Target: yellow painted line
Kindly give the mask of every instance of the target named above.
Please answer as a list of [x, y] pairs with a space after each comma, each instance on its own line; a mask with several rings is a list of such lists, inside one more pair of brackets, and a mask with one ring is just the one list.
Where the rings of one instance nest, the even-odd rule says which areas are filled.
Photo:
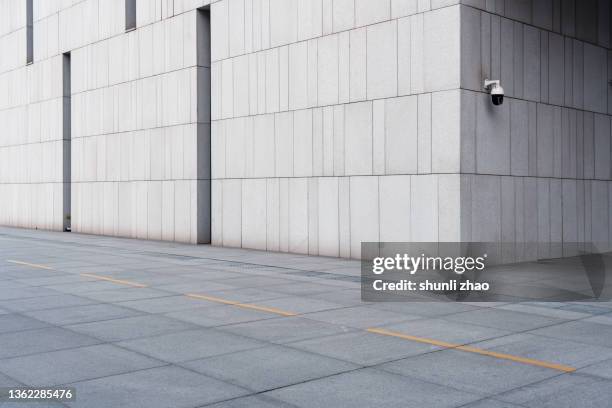
[[7, 260], [7, 262], [19, 265], [28, 266], [34, 268], [49, 270], [53, 270], [54, 269], [48, 266], [38, 264], [34, 264], [20, 261], [12, 260]]
[[235, 306], [243, 308], [251, 309], [266, 312], [272, 313], [280, 315], [289, 317], [292, 316], [296, 316], [297, 314], [295, 313], [284, 311], [283, 310], [271, 307], [262, 306], [250, 304], [237, 303]]
[[124, 285], [141, 288], [147, 287], [147, 285], [142, 284], [125, 280], [116, 279], [104, 276], [96, 275], [95, 274], [81, 273], [80, 275], [84, 277], [88, 277], [93, 278], [98, 280], [102, 280], [111, 282]]
[[296, 313], [288, 312], [280, 309], [269, 307], [243, 303], [224, 299], [210, 296], [195, 294], [185, 294], [185, 296], [195, 299], [205, 300], [207, 301], [229, 305], [235, 306], [237, 307], [255, 310], [276, 314], [289, 317], [290, 316], [296, 316]]
[[205, 300], [217, 303], [227, 304], [230, 305], [236, 305], [237, 302], [227, 300], [215, 297], [202, 295], [194, 294], [185, 294], [185, 296], [196, 299]]
[[457, 344], [425, 338], [413, 336], [401, 333], [375, 328], [368, 328], [368, 332], [382, 335], [391, 336], [417, 342], [428, 344], [450, 349], [454, 349], [478, 354], [511, 361], [565, 372], [572, 372], [576, 371], [576, 368], [560, 364], [550, 363], [538, 360], [502, 353], [495, 352], [464, 345]]

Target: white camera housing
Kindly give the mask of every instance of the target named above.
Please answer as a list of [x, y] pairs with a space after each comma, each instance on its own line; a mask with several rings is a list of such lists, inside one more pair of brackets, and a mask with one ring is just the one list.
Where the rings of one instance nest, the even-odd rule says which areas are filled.
[[490, 93], [492, 100], [493, 105], [498, 106], [503, 104], [504, 96], [504, 89], [500, 84], [500, 80], [490, 80], [486, 79], [484, 82], [484, 88]]

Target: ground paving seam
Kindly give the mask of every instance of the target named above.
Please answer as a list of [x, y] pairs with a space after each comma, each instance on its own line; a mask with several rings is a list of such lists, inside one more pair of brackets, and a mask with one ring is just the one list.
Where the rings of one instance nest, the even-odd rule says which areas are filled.
[[[533, 329], [517, 332], [511, 333], [510, 335], [518, 334], [525, 333], [543, 328], [550, 327], [558, 325], [567, 323], [573, 321], [577, 321], [582, 320], [587, 318], [589, 317], [580, 317], [582, 318], [574, 319], [568, 319], [564, 321], [549, 325], [540, 327]], [[544, 380], [535, 382], [528, 385], [523, 385], [525, 386], [518, 387], [512, 390], [508, 390], [501, 393], [495, 394], [493, 395], [499, 395], [510, 392], [514, 390], [533, 385], [543, 381], [544, 381], [548, 380], [546, 379]], [[379, 370], [376, 366], [380, 365], [385, 363], [378, 363], [380, 364], [362, 366], [361, 368], [354, 369], [357, 370], [361, 369], [364, 367], [369, 367], [382, 372], [387, 372], [383, 370]], [[146, 354], [139, 353], [129, 349], [124, 349], [139, 354], [140, 354], [148, 358], [149, 358], [163, 362], [164, 361], [153, 357]], [[482, 341], [488, 341], [509, 336], [509, 335], [503, 335], [498, 337], [477, 341], [479, 342]], [[453, 313], [446, 315], [442, 315], [445, 316], [449, 316], [455, 314], [464, 313], [469, 311], [463, 311], [461, 312]], [[391, 360], [394, 361], [408, 359], [414, 357], [418, 357], [416, 356], [411, 356], [413, 357], [408, 357], [400, 359], [395, 360]], [[600, 377], [589, 375], [588, 375], [584, 377], [591, 377], [602, 380]], [[307, 313], [300, 314], [301, 317], [310, 313], [317, 313], [315, 312], [309, 312]], [[327, 377], [321, 377], [317, 379], [309, 380], [310, 381], [314, 381], [319, 379], [326, 378]], [[49, 325], [51, 326], [65, 328], [65, 327], [58, 326], [51, 324]], [[284, 346], [290, 345], [294, 342], [292, 342], [284, 344]], [[272, 390], [267, 390], [256, 394], [258, 394], [271, 391]], [[66, 295], [68, 294], [63, 292], [59, 292], [57, 293]], [[308, 339], [302, 339], [295, 341], [297, 342], [306, 340]], [[440, 384], [434, 383], [431, 384], [435, 384], [439, 386], [445, 386]], [[106, 302], [102, 302], [102, 304], [112, 304], [107, 302]], [[431, 352], [434, 352], [441, 351], [446, 349], [441, 349], [443, 350], [437, 350]], [[105, 344], [114, 344], [111, 342], [107, 342], [109, 343], [102, 343]], [[468, 344], [472, 344], [477, 343], [477, 342], [474, 342], [470, 343], [465, 343]], [[556, 376], [552, 376], [554, 377], [549, 377], [548, 379], [558, 377]], [[343, 373], [333, 374], [332, 376], [341, 374]], [[354, 306], [347, 306], [346, 308], [352, 307], [356, 307]], [[144, 312], [146, 313], [144, 314], [154, 314], [152, 313]], [[7, 375], [7, 377], [8, 377], [14, 380], [13, 378]], [[146, 336], [142, 338], [147, 338], [151, 337], [152, 336], [147, 337]], [[303, 352], [304, 352], [304, 350], [296, 349]], [[325, 337], [329, 337], [327, 336], [322, 336], [321, 338]], [[345, 360], [338, 359], [337, 360], [343, 361]], [[107, 319], [110, 320], [117, 320], [115, 319]], [[116, 346], [120, 348], [122, 348], [122, 347], [115, 345]], [[480, 327], [485, 327], [489, 328], [486, 326], [482, 326]], [[325, 357], [330, 358], [332, 357], [325, 356]], [[548, 337], [546, 336], [539, 336], [542, 337]], [[25, 317], [30, 317], [31, 319], [30, 315]], [[50, 324], [47, 322], [42, 322], [45, 323]], [[275, 345], [277, 345], [273, 343], [269, 343]], [[431, 353], [429, 352], [427, 353], [423, 353], [426, 354]], [[174, 365], [171, 362], [170, 365]], [[59, 350], [53, 350], [56, 351], [61, 351]], [[141, 370], [135, 370], [138, 371], [143, 371]], [[199, 373], [197, 374], [204, 375], [200, 373]], [[563, 375], [562, 373], [558, 376]], [[300, 383], [295, 383], [297, 384], [292, 384], [295, 385]], [[286, 388], [284, 387], [278, 387], [281, 388]], [[264, 341], [262, 341], [266, 343], [268, 342]], [[310, 319], [308, 320], [313, 320], [314, 319]], [[69, 350], [67, 349], [62, 349], [65, 350]], [[129, 372], [128, 373], [124, 373], [124, 374], [128, 374]], [[102, 378], [106, 378], [104, 377], [99, 377]], [[342, 309], [344, 308], [340, 308], [338, 309]], [[18, 314], [20, 313], [16, 313], [14, 314]], [[308, 319], [308, 317], [304, 317], [306, 318]], [[257, 341], [261, 341], [263, 340], [259, 340]], [[84, 346], [82, 347], [86, 347], [88, 346]], [[75, 348], [79, 348], [81, 347], [77, 347]], [[316, 354], [318, 353], [314, 353], [312, 354]], [[119, 374], [115, 374], [113, 375], [117, 375]], [[397, 375], [399, 374], [395, 374], [393, 375]], [[305, 381], [303, 382], [307, 382], [309, 381]], [[240, 397], [238, 398], [242, 398], [244, 397]], [[79, 295], [74, 295], [77, 296]], [[241, 323], [236, 323], [239, 324]], [[338, 324], [333, 324], [336, 325]], [[93, 336], [88, 336], [91, 337]], [[242, 336], [245, 337], [247, 336]], [[186, 367], [181, 367], [184, 368]], [[406, 376], [401, 376], [404, 377]], [[223, 381], [226, 382], [228, 381]], [[245, 387], [240, 387], [243, 388]], [[447, 387], [450, 388], [452, 387]]]

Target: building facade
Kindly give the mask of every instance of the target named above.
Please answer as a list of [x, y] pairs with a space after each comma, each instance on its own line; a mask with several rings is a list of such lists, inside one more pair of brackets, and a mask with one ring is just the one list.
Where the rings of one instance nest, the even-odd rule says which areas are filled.
[[[361, 241], [481, 241], [531, 243], [519, 257], [529, 259], [572, 255], [550, 242], [595, 242], [609, 249], [612, 238], [612, 88], [611, 5], [601, 0], [0, 0], [0, 224], [108, 235], [331, 256], [359, 258]], [[504, 104], [495, 107], [483, 85], [485, 79], [500, 80], [505, 92]]]

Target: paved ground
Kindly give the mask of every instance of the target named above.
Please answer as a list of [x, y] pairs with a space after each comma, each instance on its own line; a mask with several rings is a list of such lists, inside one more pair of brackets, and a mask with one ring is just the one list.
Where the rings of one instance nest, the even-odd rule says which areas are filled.
[[[70, 234], [0, 228], [0, 387], [70, 385], [77, 389], [77, 400], [66, 405], [78, 407], [383, 407], [574, 407], [609, 407], [612, 400], [612, 303], [470, 304], [434, 303], [362, 304], [359, 289], [359, 264], [354, 261]], [[18, 403], [14, 407], [59, 405]]]

